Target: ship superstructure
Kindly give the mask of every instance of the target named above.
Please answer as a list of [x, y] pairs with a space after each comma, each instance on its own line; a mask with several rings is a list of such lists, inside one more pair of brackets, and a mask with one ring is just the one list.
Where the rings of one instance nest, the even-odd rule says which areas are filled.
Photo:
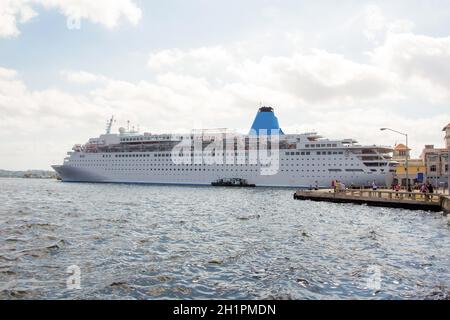
[[359, 145], [354, 139], [335, 140], [325, 139], [316, 133], [286, 134], [279, 128], [278, 121], [271, 107], [261, 107], [249, 134], [243, 135], [225, 129], [203, 130], [194, 130], [188, 134], [159, 134], [141, 133], [137, 130], [120, 128], [118, 134], [111, 133], [113, 118], [109, 121], [106, 133], [90, 140], [85, 145], [75, 145], [62, 165], [53, 167], [65, 182], [137, 183], [191, 185], [210, 185], [215, 181], [231, 179], [241, 179], [258, 186], [295, 187], [303, 188], [316, 187], [330, 187], [332, 180], [338, 180], [348, 185], [365, 186], [375, 183], [381, 186], [389, 184], [397, 163], [391, 159], [392, 148], [374, 145], [368, 146]]

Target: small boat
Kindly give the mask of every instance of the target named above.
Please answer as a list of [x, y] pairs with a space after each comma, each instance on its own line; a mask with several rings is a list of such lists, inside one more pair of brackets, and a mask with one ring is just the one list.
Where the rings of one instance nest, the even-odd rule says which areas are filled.
[[220, 179], [215, 182], [214, 181], [211, 185], [213, 186], [228, 187], [256, 187], [256, 185], [254, 184], [249, 184], [247, 180], [243, 179], [235, 178], [231, 178], [233, 179]]

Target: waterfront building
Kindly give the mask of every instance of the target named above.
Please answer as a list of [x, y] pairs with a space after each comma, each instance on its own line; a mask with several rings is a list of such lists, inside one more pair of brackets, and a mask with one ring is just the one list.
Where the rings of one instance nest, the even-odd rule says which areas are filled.
[[[410, 159], [410, 155], [411, 149], [406, 147], [404, 144], [399, 144], [395, 146], [393, 154], [393, 160], [397, 161], [399, 164], [396, 169], [394, 177], [394, 183], [398, 183], [403, 186], [407, 186], [407, 179], [409, 178], [410, 185], [420, 184], [425, 181], [426, 177], [426, 167], [422, 159]], [[406, 163], [406, 158], [408, 158], [408, 166]]]
[[445, 134], [444, 142], [445, 148], [437, 148], [433, 145], [426, 145], [422, 153], [421, 158], [425, 164], [426, 170], [426, 175], [427, 179], [437, 187], [440, 186], [444, 186], [448, 185], [449, 181], [449, 158], [450, 136], [450, 123], [442, 130], [446, 133]]
[[450, 164], [450, 122], [446, 127], [442, 128], [445, 133], [445, 144], [447, 148], [448, 152], [447, 159], [448, 159], [447, 166], [447, 172], [448, 182], [447, 180], [448, 193], [450, 196], [450, 175], [448, 171], [448, 168]]

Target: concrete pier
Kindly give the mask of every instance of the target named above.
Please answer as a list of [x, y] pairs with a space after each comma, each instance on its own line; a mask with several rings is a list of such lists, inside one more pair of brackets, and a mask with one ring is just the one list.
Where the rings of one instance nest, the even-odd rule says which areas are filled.
[[345, 203], [349, 203], [379, 207], [399, 208], [413, 210], [420, 210], [438, 212], [445, 211], [450, 212], [450, 198], [436, 194], [430, 194], [426, 195], [421, 193], [397, 192], [388, 190], [384, 191], [360, 190], [348, 190], [336, 192], [332, 190], [327, 190], [309, 191], [299, 190], [294, 195], [294, 199], [299, 200], [306, 200], [322, 202]]

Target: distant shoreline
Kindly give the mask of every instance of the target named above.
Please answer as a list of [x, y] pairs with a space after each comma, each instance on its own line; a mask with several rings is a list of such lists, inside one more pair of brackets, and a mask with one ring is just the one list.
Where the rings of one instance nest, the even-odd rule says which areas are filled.
[[28, 179], [43, 180], [47, 180], [56, 179], [56, 177], [33, 177], [15, 176], [0, 176], [0, 179]]
[[0, 178], [14, 178], [35, 179], [55, 179], [58, 177], [57, 173], [53, 171], [41, 170], [36, 170], [18, 171], [0, 170]]

